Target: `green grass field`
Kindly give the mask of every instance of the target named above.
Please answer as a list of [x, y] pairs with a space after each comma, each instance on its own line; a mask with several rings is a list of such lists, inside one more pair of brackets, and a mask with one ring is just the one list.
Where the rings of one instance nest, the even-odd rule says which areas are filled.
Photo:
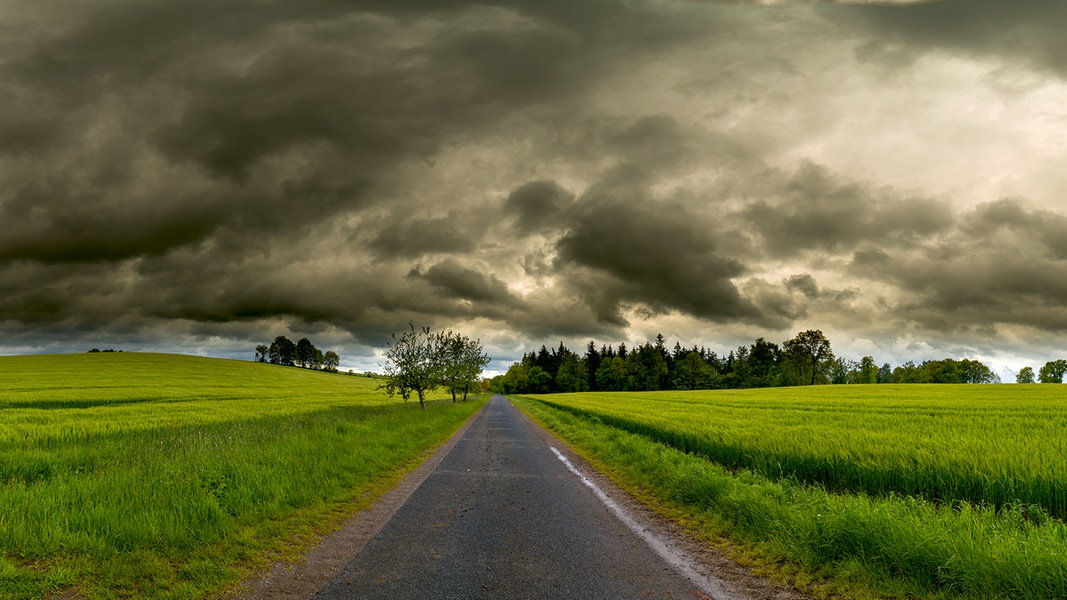
[[630, 487], [668, 506], [675, 516], [712, 537], [725, 537], [802, 583], [828, 579], [832, 582], [811, 586], [818, 593], [851, 597], [997, 598], [1067, 599], [1067, 387], [1051, 385], [1010, 386], [880, 385], [876, 386], [833, 386], [696, 392], [594, 393], [517, 398], [520, 405]]
[[454, 404], [440, 396], [425, 413], [416, 404], [391, 400], [375, 390], [377, 380], [254, 363], [173, 355], [101, 353], [97, 354], [0, 357], [0, 598], [37, 598], [73, 587], [85, 598], [159, 597], [191, 598], [222, 593], [268, 560], [293, 556], [393, 484], [428, 450], [445, 439], [482, 405], [482, 400]]

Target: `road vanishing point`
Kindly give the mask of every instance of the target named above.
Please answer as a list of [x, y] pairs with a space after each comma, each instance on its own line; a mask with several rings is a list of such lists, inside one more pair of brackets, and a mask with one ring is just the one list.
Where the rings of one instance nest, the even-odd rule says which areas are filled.
[[503, 396], [494, 396], [460, 433], [442, 460], [346, 565], [312, 596], [321, 600], [362, 599], [608, 599], [657, 598], [745, 600], [725, 583], [701, 572], [694, 562], [653, 533], [607, 495], [557, 448], [558, 442], [519, 411]]

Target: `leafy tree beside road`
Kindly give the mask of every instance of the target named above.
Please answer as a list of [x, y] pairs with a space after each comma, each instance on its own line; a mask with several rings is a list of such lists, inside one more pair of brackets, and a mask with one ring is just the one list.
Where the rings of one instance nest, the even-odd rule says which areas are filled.
[[458, 393], [462, 392], [464, 397], [480, 382], [481, 372], [490, 360], [483, 350], [480, 342], [452, 332], [432, 332], [428, 327], [416, 328], [413, 323], [409, 323], [409, 329], [399, 334], [392, 334], [392, 342], [384, 350], [386, 362], [383, 366], [385, 373], [385, 383], [378, 387], [390, 396], [399, 395], [406, 401], [413, 392], [418, 396], [421, 408], [425, 410], [425, 392], [444, 386], [451, 391], [454, 402]]
[[440, 354], [439, 358], [441, 362], [441, 384], [450, 391], [454, 403], [457, 398], [457, 393], [462, 393], [465, 401], [469, 392], [480, 386], [482, 369], [489, 364], [490, 358], [485, 354], [479, 341], [471, 339], [460, 334], [449, 331], [437, 333], [437, 346]]

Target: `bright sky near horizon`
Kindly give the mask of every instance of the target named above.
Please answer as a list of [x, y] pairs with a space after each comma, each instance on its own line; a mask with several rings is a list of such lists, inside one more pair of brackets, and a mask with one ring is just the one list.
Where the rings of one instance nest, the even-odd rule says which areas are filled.
[[375, 369], [375, 350], [410, 321], [481, 338], [497, 371], [539, 345], [642, 342], [657, 335], [723, 352], [761, 337], [779, 343], [803, 329], [822, 329], [839, 355], [893, 363], [950, 357], [982, 359], [1008, 382], [1019, 367], [1067, 356], [1067, 207], [1060, 196], [1067, 185], [1067, 2], [964, 0], [871, 3], [642, 0], [301, 0], [161, 1], [3, 0], [0, 11], [0, 353], [75, 351], [108, 347], [252, 358], [255, 346], [283, 333], [340, 352], [343, 368]]

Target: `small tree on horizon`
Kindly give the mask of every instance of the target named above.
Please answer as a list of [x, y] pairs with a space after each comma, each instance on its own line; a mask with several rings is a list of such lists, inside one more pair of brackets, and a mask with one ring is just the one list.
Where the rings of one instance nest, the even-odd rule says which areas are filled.
[[1039, 379], [1041, 383], [1062, 383], [1065, 373], [1067, 373], [1067, 360], [1062, 359], [1059, 359], [1048, 362], [1039, 369]]
[[[300, 339], [296, 345], [297, 362], [301, 368], [311, 368], [315, 363], [317, 349], [311, 341], [306, 337]], [[318, 353], [321, 357], [321, 352]]]
[[284, 335], [275, 337], [275, 339], [268, 349], [270, 363], [290, 366], [294, 366], [297, 359], [297, 345]]
[[1021, 368], [1016, 378], [1016, 383], [1025, 384], [1031, 384], [1035, 382], [1035, 375], [1032, 367], [1026, 366]]
[[828, 379], [828, 374], [833, 364], [835, 357], [829, 341], [820, 330], [808, 330], [799, 333], [793, 338], [784, 343], [782, 349], [782, 360], [792, 369], [786, 369], [791, 372], [794, 385], [814, 385], [818, 381]]
[[323, 356], [323, 369], [329, 372], [337, 372], [340, 360], [338, 354], [332, 350], [326, 352]]

